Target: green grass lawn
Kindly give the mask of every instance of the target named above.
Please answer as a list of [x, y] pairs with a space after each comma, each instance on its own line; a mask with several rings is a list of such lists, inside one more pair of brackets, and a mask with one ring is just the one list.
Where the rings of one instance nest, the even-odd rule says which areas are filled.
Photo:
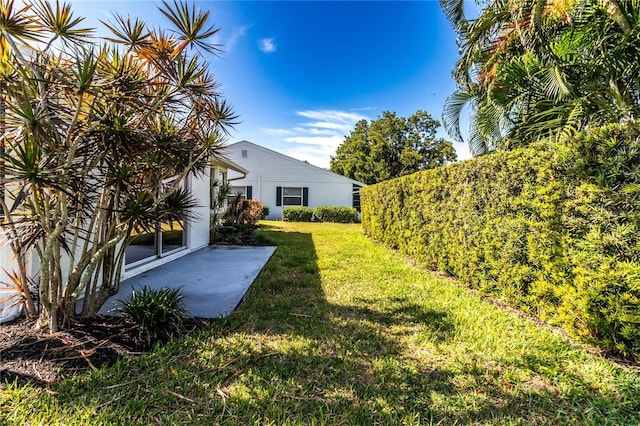
[[640, 424], [640, 374], [589, 354], [557, 334], [521, 319], [518, 315], [497, 308], [451, 281], [418, 269], [397, 254], [365, 238], [359, 225], [268, 222], [262, 233], [279, 247], [248, 293], [238, 312], [197, 336], [176, 341], [141, 358], [120, 363], [109, 369], [62, 383], [47, 391], [24, 387], [0, 393], [0, 424], [215, 424], [262, 425], [300, 424], [407, 425], [430, 424]]

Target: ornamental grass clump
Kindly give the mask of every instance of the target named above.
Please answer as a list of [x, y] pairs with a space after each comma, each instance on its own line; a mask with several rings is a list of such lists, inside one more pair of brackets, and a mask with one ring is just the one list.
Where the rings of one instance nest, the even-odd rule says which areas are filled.
[[115, 310], [130, 319], [138, 326], [139, 337], [147, 347], [151, 347], [158, 342], [166, 342], [183, 330], [183, 321], [188, 316], [183, 302], [184, 298], [179, 289], [163, 288], [156, 290], [144, 286], [140, 291], [133, 290], [130, 300], [122, 302], [122, 307]]

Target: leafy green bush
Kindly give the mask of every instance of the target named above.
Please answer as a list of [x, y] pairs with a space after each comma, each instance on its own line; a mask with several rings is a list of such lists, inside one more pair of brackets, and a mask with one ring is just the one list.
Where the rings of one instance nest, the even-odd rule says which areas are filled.
[[363, 228], [368, 235], [411, 256], [425, 266], [452, 274], [481, 291], [499, 296], [546, 320], [564, 327], [574, 335], [629, 357], [640, 356], [640, 176], [640, 129], [637, 124], [593, 129], [560, 143], [542, 141], [529, 148], [489, 155], [363, 188], [361, 194]]
[[358, 212], [354, 208], [338, 206], [319, 206], [314, 209], [313, 213], [314, 219], [324, 222], [351, 223], [356, 223], [359, 221]]
[[183, 301], [184, 297], [178, 289], [163, 288], [154, 290], [144, 286], [139, 292], [134, 289], [129, 300], [125, 302], [121, 300], [122, 306], [115, 310], [137, 323], [139, 335], [147, 347], [151, 347], [155, 343], [159, 341], [167, 341], [182, 330], [183, 321], [187, 315]]
[[262, 206], [261, 218], [262, 220], [266, 219], [266, 217], [270, 214], [270, 210], [269, 206], [265, 205]]
[[313, 211], [308, 207], [283, 207], [282, 218], [283, 221], [298, 222], [310, 222], [313, 215]]

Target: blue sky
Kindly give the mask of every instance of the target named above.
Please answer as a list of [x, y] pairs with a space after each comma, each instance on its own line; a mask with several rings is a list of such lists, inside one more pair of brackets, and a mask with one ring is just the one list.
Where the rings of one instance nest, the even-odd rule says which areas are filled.
[[[436, 1], [391, 2], [263, 1], [197, 1], [197, 7], [210, 11], [210, 22], [220, 29], [214, 41], [222, 45], [221, 57], [210, 57], [210, 68], [221, 84], [221, 92], [234, 107], [242, 122], [234, 130], [228, 142], [247, 140], [328, 169], [330, 157], [360, 119], [376, 119], [384, 110], [394, 111], [401, 116], [409, 116], [421, 108], [440, 121], [444, 100], [456, 88], [450, 74], [457, 57], [456, 36]], [[90, 25], [96, 25], [96, 18], [108, 19], [111, 11], [140, 16], [155, 26], [168, 26], [152, 1], [108, 1], [74, 0], [78, 15], [88, 16]], [[465, 144], [455, 144], [460, 159], [471, 157]], [[450, 139], [441, 127], [437, 136]]]

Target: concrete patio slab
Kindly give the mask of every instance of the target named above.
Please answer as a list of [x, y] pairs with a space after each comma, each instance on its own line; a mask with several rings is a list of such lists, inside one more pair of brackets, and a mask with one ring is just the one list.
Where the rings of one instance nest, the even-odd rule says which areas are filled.
[[108, 300], [100, 310], [100, 314], [113, 315], [113, 309], [121, 305], [120, 301], [128, 301], [133, 289], [140, 289], [144, 286], [154, 289], [166, 287], [173, 288], [180, 287], [188, 314], [193, 317], [215, 318], [228, 316], [234, 311], [251, 285], [277, 248], [270, 246], [251, 247], [245, 246], [209, 246], [126, 280], [121, 283], [119, 293]]

